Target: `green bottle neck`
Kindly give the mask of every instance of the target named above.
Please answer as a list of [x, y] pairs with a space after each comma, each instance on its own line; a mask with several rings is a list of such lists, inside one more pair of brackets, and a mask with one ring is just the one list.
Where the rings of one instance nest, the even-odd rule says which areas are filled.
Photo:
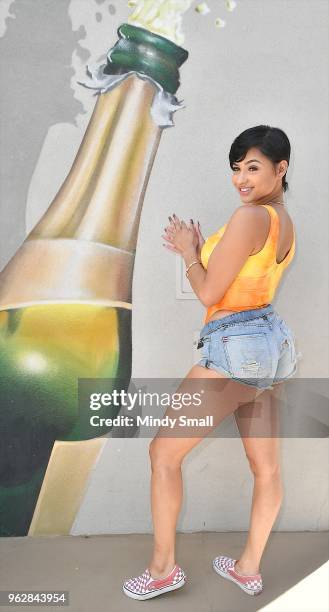
[[107, 64], [104, 70], [104, 74], [120, 74], [130, 71], [138, 71], [152, 78], [160, 84], [165, 91], [174, 94], [180, 86], [179, 73], [179, 67], [188, 59], [188, 52], [168, 39], [143, 28], [124, 23], [118, 29], [119, 40], [109, 51], [107, 60]]

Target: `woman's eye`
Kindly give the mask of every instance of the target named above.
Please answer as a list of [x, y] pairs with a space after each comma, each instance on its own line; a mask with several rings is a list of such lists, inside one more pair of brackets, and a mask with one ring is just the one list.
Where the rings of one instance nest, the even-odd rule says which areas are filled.
[[[249, 167], [249, 169], [254, 170], [258, 170], [258, 168], [256, 167]], [[233, 172], [235, 172], [237, 170], [239, 170], [239, 168], [235, 167], [233, 168]]]

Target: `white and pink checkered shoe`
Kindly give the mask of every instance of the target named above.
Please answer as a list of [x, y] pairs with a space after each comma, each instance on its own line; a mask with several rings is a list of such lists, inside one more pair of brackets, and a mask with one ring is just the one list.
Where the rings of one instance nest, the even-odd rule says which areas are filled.
[[187, 580], [187, 577], [184, 571], [176, 564], [170, 574], [166, 578], [152, 578], [148, 567], [143, 574], [137, 577], [129, 579], [123, 583], [123, 590], [126, 595], [132, 598], [140, 600], [148, 599], [169, 591], [175, 590], [183, 586]]
[[226, 556], [218, 556], [213, 561], [213, 568], [219, 575], [234, 582], [249, 595], [257, 595], [261, 593], [263, 589], [262, 579], [261, 574], [246, 576], [239, 574], [235, 571], [235, 566], [236, 560]]

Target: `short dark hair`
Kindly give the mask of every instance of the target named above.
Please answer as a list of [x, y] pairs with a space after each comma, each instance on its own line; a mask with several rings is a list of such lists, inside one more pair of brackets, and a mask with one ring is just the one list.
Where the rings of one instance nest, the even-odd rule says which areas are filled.
[[[266, 125], [259, 125], [245, 130], [237, 136], [231, 146], [229, 154], [229, 161], [232, 169], [235, 162], [239, 162], [243, 160], [250, 148], [255, 147], [259, 149], [261, 153], [270, 159], [274, 164], [285, 159], [289, 164], [291, 147], [289, 140], [284, 131], [279, 128], [273, 127]], [[284, 193], [288, 188], [288, 184], [284, 175], [282, 178], [282, 185]]]

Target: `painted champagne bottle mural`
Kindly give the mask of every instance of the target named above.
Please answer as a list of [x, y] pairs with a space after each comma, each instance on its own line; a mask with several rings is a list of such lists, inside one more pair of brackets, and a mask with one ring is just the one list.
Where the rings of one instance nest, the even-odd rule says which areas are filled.
[[[163, 128], [172, 125], [172, 115], [181, 105], [174, 95], [179, 86], [179, 68], [188, 56], [188, 52], [171, 40], [141, 27], [127, 23], [118, 28], [119, 40], [109, 52], [107, 62], [93, 74], [88, 86], [97, 89], [97, 101], [82, 142], [69, 173], [48, 209], [0, 274], [0, 385], [1, 405], [0, 536], [53, 533], [69, 533], [88, 477], [103, 446], [110, 428], [97, 429], [97, 439], [78, 410], [77, 393], [79, 378], [106, 378], [112, 380], [114, 388], [128, 390], [131, 374], [132, 347], [131, 342], [133, 268], [143, 199]], [[120, 407], [108, 406], [101, 415], [113, 418], [119, 413]]]

